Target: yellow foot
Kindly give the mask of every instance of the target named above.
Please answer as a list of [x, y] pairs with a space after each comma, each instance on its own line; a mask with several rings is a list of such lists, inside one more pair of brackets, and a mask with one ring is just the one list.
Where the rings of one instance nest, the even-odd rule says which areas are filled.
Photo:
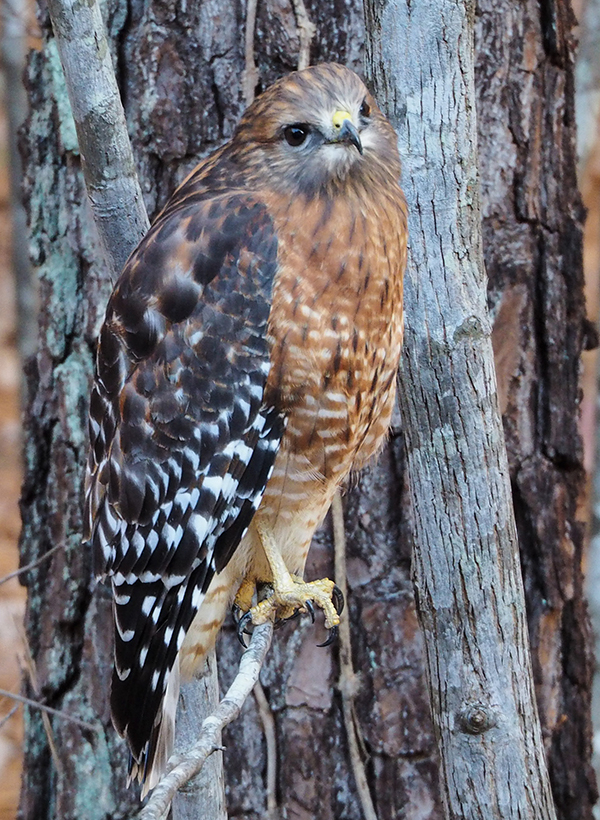
[[257, 625], [276, 620], [282, 621], [293, 617], [299, 612], [308, 612], [314, 623], [314, 604], [322, 609], [325, 616], [325, 625], [330, 631], [328, 638], [321, 646], [327, 646], [335, 639], [344, 602], [341, 592], [331, 579], [326, 578], [307, 583], [299, 577], [287, 574], [287, 578], [279, 577], [274, 585], [272, 594], [252, 607], [244, 606], [249, 599], [246, 586], [249, 582], [245, 580], [236, 597], [236, 604], [242, 609], [248, 610], [238, 622], [238, 637], [245, 647], [245, 642], [243, 637], [251, 623]]
[[234, 601], [234, 609], [236, 607], [244, 613], [246, 613], [252, 607], [252, 603], [255, 590], [255, 583], [249, 578], [245, 578], [237, 592]]

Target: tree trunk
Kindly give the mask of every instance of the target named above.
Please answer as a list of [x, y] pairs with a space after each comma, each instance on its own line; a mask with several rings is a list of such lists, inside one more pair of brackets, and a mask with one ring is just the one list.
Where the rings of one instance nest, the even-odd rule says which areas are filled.
[[[198, 737], [199, 731], [205, 718], [214, 713], [219, 701], [219, 687], [215, 653], [211, 652], [205, 663], [201, 673], [188, 682], [182, 684], [180, 698], [176, 720], [175, 751], [181, 752], [192, 748]], [[225, 787], [223, 773], [222, 752], [215, 752], [207, 759], [201, 772], [191, 781], [187, 787], [176, 795], [172, 804], [173, 820], [195, 820], [201, 810], [203, 820], [227, 820], [225, 801]]]
[[424, 635], [433, 719], [440, 750], [444, 802], [447, 818], [555, 818], [533, 688], [523, 593], [503, 431], [498, 407], [481, 240], [474, 90], [473, 14], [469, 2], [445, 2], [413, 8], [402, 0], [376, 0], [367, 4], [371, 35], [369, 57], [376, 94], [389, 105], [389, 113], [398, 130], [404, 163], [403, 178], [409, 209], [410, 255], [405, 283], [406, 329], [399, 393], [405, 429], [415, 528], [414, 568], [420, 620]]
[[[537, 319], [528, 325], [510, 310], [512, 354], [501, 373], [506, 430], [527, 431], [534, 445], [528, 450], [509, 436], [510, 474], [520, 491], [517, 513], [534, 640], [534, 666], [560, 819], [589, 818], [593, 792], [589, 777], [588, 694], [589, 657], [578, 562], [580, 539], [575, 517], [579, 478], [577, 458], [546, 454], [551, 430], [576, 438], [576, 389], [582, 308], [578, 262], [579, 226], [571, 164], [572, 123], [560, 116], [572, 106], [568, 44], [564, 45], [563, 64], [547, 50], [536, 3], [512, 5], [505, 13], [517, 33], [505, 42], [501, 6], [490, 2], [490, 11], [482, 10], [475, 36], [490, 47], [479, 51], [479, 94], [495, 99], [481, 107], [480, 131], [528, 126], [518, 149], [523, 170], [535, 155], [538, 174], [521, 174], [496, 192], [489, 183], [501, 161], [483, 139], [484, 250], [491, 279], [492, 308], [523, 293], [523, 308]], [[91, 597], [89, 556], [80, 549], [81, 484], [85, 454], [87, 392], [92, 373], [92, 350], [109, 288], [84, 194], [74, 134], [48, 20], [40, 11], [44, 48], [30, 55], [29, 86], [32, 112], [25, 140], [28, 203], [34, 263], [39, 277], [42, 308], [39, 351], [30, 367], [22, 541], [24, 563], [59, 545], [65, 546], [26, 577], [29, 589], [27, 628], [39, 686], [28, 693], [100, 726], [95, 734], [53, 717], [51, 723], [59, 764], [54, 763], [39, 713], [28, 712], [21, 817], [27, 820], [132, 817], [138, 805], [134, 792], [125, 789], [126, 751], [109, 724], [108, 697], [111, 663], [110, 600], [101, 588]], [[423, 674], [423, 647], [415, 611], [410, 573], [411, 535], [401, 438], [396, 429], [379, 461], [346, 494], [349, 598], [355, 666], [361, 676], [356, 709], [366, 751], [365, 766], [379, 820], [442, 820], [436, 751]], [[213, 0], [109, 0], [105, 14], [146, 205], [151, 216], [198, 159], [229, 137], [243, 107], [245, 2]], [[336, 647], [317, 649], [320, 631], [301, 621], [278, 632], [262, 681], [277, 727], [277, 798], [289, 819], [358, 820], [362, 817], [349, 761], [340, 700]], [[266, 749], [259, 712], [251, 701], [224, 738], [229, 817], [256, 820], [265, 817]], [[317, 28], [310, 61], [334, 59], [362, 72], [363, 12], [358, 0], [310, 0], [306, 10]], [[299, 38], [292, 3], [265, 0], [258, 4], [254, 49], [260, 89], [296, 66]], [[306, 574], [310, 579], [332, 573], [331, 537], [326, 526], [315, 540]], [[230, 684], [241, 653], [228, 624], [219, 643], [222, 688]], [[561, 187], [553, 223], [524, 211], [550, 182]], [[526, 96], [518, 67], [534, 50], [542, 56], [529, 71], [539, 90]], [[569, 308], [553, 311], [552, 288], [562, 285]], [[549, 344], [554, 335], [567, 341], [567, 355], [557, 357]], [[532, 139], [545, 128], [543, 143]]]
[[582, 554], [584, 533], [578, 510], [584, 479], [582, 446], [578, 429], [580, 352], [586, 340], [582, 260], [582, 206], [577, 188], [574, 109], [574, 20], [569, 1], [513, 3], [506, 0], [480, 0], [476, 22], [476, 67], [484, 249], [489, 283], [488, 297], [494, 323], [493, 339], [525, 587], [536, 691], [558, 817], [570, 820], [590, 819], [597, 792], [591, 764], [590, 698], [593, 663], [587, 608], [583, 592]]

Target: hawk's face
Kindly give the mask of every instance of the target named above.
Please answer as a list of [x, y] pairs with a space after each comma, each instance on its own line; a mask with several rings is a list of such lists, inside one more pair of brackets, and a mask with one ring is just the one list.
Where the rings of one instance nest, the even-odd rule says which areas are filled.
[[384, 167], [399, 178], [400, 170], [395, 133], [361, 80], [354, 72], [340, 65], [326, 64], [290, 74], [272, 86], [252, 104], [242, 119], [232, 142], [256, 170], [269, 175], [265, 182], [270, 186], [284, 188], [289, 194], [291, 186], [297, 194], [314, 195], [320, 192], [337, 191], [351, 180], [372, 179]]

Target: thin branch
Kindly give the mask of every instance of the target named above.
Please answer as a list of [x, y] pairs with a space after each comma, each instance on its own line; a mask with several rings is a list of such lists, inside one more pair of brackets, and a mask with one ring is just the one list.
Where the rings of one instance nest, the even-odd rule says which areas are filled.
[[16, 703], [10, 710], [0, 721], [0, 731], [8, 722], [11, 718], [17, 711], [20, 707], [20, 703]]
[[[40, 688], [38, 679], [36, 666], [26, 632], [23, 624], [18, 624], [18, 630], [21, 636], [21, 642], [24, 655], [22, 659], [26, 673], [29, 677], [30, 683], [36, 697], [40, 698]], [[57, 772], [62, 773], [63, 769], [61, 759], [57, 749], [52, 726], [49, 715], [45, 710], [41, 710], [42, 721], [51, 753]]]
[[244, 99], [247, 106], [251, 104], [254, 99], [255, 91], [259, 78], [259, 74], [254, 59], [254, 42], [256, 22], [257, 0], [247, 0], [246, 9], [245, 48], [245, 69], [243, 73], [243, 87]]
[[35, 568], [41, 564], [47, 559], [59, 550], [64, 548], [64, 544], [60, 544], [53, 547], [37, 559], [22, 567], [0, 578], [0, 586], [12, 579], [30, 570]]
[[213, 715], [204, 720], [198, 741], [193, 748], [185, 753], [174, 755], [167, 764], [170, 770], [156, 786], [147, 804], [139, 814], [139, 820], [161, 820], [167, 813], [171, 802], [176, 792], [199, 772], [207, 758], [215, 751], [221, 749], [221, 735], [223, 728], [237, 718], [247, 698], [258, 681], [259, 673], [271, 643], [273, 631], [273, 623], [266, 623], [255, 628], [248, 648], [241, 657], [238, 674]]
[[310, 49], [311, 43], [316, 33], [316, 27], [311, 21], [309, 17], [303, 0], [293, 0], [294, 11], [298, 30], [298, 34], [300, 43], [298, 59], [298, 70], [304, 69], [310, 65]]
[[[346, 607], [340, 616], [339, 635], [339, 651], [340, 673], [338, 687], [341, 694], [344, 721], [348, 742], [351, 764], [362, 809], [365, 820], [378, 820], [371, 796], [359, 746], [360, 729], [355, 713], [354, 702], [359, 686], [359, 681], [353, 669], [351, 647], [351, 637], [349, 615], [349, 607]], [[334, 573], [336, 584], [347, 599], [346, 545], [342, 499], [337, 491], [331, 507], [332, 515], [334, 550]]]
[[148, 230], [149, 224], [137, 175], [123, 108], [113, 68], [104, 26], [97, 0], [47, 0], [76, 128], [86, 186], [98, 230], [114, 277], [120, 272], [127, 258]]
[[277, 767], [277, 743], [274, 718], [270, 705], [259, 679], [253, 690], [264, 732], [267, 750], [267, 779], [266, 788], [267, 816], [268, 820], [278, 820], [279, 812], [276, 797]]
[[41, 710], [74, 723], [90, 731], [97, 731], [97, 727], [67, 713], [48, 706], [32, 699], [26, 697], [0, 688], [0, 696], [6, 697], [24, 704]]

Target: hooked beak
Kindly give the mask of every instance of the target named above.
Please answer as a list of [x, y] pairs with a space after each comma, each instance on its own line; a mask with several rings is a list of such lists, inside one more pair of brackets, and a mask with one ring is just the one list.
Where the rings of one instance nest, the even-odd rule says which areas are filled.
[[362, 156], [363, 148], [358, 130], [352, 121], [350, 114], [345, 111], [337, 111], [333, 117], [334, 135], [332, 141], [334, 143], [353, 144]]

